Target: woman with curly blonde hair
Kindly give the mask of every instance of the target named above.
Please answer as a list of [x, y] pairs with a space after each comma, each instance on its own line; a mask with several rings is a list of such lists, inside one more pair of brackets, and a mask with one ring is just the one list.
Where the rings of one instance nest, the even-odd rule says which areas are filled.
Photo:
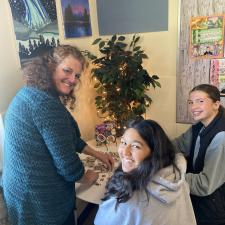
[[111, 156], [96, 151], [89, 147], [81, 138], [80, 132], [77, 124], [64, 105], [74, 108], [75, 100], [74, 90], [79, 82], [80, 77], [85, 65], [85, 59], [79, 50], [75, 47], [63, 45], [55, 48], [44, 55], [31, 60], [23, 65], [23, 69], [26, 86], [21, 89], [14, 98], [7, 111], [5, 119], [5, 146], [4, 153], [3, 186], [4, 196], [12, 224], [21, 225], [74, 225], [75, 191], [75, 182], [84, 182], [88, 184], [95, 182], [98, 176], [95, 172], [90, 170], [85, 173], [83, 165], [77, 153], [84, 153], [96, 157], [105, 163], [110, 170], [113, 165], [113, 160]]

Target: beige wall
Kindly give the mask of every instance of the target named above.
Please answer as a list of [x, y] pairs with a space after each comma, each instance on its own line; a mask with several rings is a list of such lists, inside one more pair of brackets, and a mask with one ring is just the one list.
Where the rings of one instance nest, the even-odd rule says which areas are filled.
[[[188, 125], [176, 124], [175, 120], [176, 86], [176, 64], [177, 34], [178, 28], [177, 24], [178, 18], [178, 0], [169, 0], [169, 27], [168, 31], [161, 32], [145, 33], [140, 34], [141, 38], [141, 43], [144, 49], [150, 58], [144, 62], [146, 69], [152, 74], [157, 74], [160, 78], [160, 82], [163, 88], [150, 89], [149, 94], [153, 98], [153, 103], [146, 113], [146, 118], [151, 118], [157, 120], [166, 130], [169, 136], [173, 137], [179, 134], [185, 129], [186, 129]], [[12, 28], [10, 28], [12, 21], [10, 11], [8, 4], [8, 0], [0, 0], [0, 14], [1, 18], [0, 23], [0, 61], [1, 65], [0, 86], [0, 113], [6, 109], [9, 102], [16, 91], [22, 84], [21, 74], [19, 70], [19, 61], [16, 53], [15, 38]], [[80, 126], [82, 135], [86, 139], [94, 138], [94, 126], [99, 119], [97, 117], [94, 102], [95, 92], [92, 85], [89, 71], [86, 71], [82, 79], [82, 86], [77, 95], [77, 106], [75, 112], [73, 114]], [[96, 9], [96, 1], [94, 0], [89, 1], [90, 5], [92, 28], [93, 34], [91, 37], [68, 39], [65, 40], [63, 36], [63, 30], [62, 15], [60, 5], [60, 0], [56, 0], [57, 6], [60, 37], [61, 43], [74, 45], [78, 46], [81, 50], [87, 49], [94, 52], [96, 50], [90, 45], [98, 36], [98, 29]], [[129, 38], [133, 35], [126, 35]]]
[[2, 0], [0, 3], [0, 66], [1, 70], [0, 75], [0, 113], [4, 113], [7, 108], [8, 104], [13, 96], [14, 96], [17, 90], [21, 87], [23, 83], [18, 61], [17, 54], [15, 54], [15, 45], [14, 36], [13, 32], [11, 28], [12, 26], [11, 14], [9, 14], [8, 1], [6, 0]]

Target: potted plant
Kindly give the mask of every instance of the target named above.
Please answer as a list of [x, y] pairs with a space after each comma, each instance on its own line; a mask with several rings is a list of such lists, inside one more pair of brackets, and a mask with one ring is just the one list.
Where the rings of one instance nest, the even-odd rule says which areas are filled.
[[146, 69], [142, 67], [143, 60], [148, 58], [144, 51], [138, 43], [140, 39], [140, 36], [133, 35], [131, 42], [127, 45], [125, 36], [114, 35], [109, 39], [97, 38], [91, 45], [98, 45], [98, 49], [100, 53], [99, 57], [90, 53], [89, 51], [85, 51], [85, 55], [89, 58], [94, 66], [91, 71], [92, 72], [92, 76], [96, 81], [94, 87], [97, 91], [97, 95], [95, 101], [98, 112], [102, 115], [106, 115], [108, 120], [114, 121], [116, 123], [117, 133], [120, 134], [125, 123], [131, 119], [142, 115], [146, 112], [146, 108], [150, 106], [152, 99], [145, 93], [151, 85], [154, 89], [156, 86], [160, 87], [159, 79], [157, 75], [150, 76]]

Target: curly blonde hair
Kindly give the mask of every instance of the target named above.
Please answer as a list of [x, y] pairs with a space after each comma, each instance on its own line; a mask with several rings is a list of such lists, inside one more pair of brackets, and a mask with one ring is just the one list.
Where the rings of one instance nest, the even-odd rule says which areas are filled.
[[[50, 50], [46, 53], [41, 56], [37, 57], [25, 62], [22, 66], [24, 76], [27, 87], [28, 86], [34, 87], [47, 92], [52, 93], [58, 94], [54, 84], [52, 78], [57, 66], [66, 58], [69, 56], [73, 57], [81, 63], [83, 70], [85, 66], [85, 59], [80, 50], [76, 47], [68, 45], [61, 45]], [[74, 110], [76, 98], [73, 91], [69, 95], [65, 96], [60, 96], [64, 105], [68, 105], [71, 110]]]

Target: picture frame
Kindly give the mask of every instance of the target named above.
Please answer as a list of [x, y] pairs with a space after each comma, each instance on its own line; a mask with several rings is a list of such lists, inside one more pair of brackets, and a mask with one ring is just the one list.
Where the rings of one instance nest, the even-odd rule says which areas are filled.
[[31, 58], [35, 57], [44, 53], [50, 49], [59, 45], [59, 35], [57, 19], [56, 5], [54, 0], [9, 0], [9, 4], [11, 9], [16, 40], [17, 47], [20, 61], [21, 65], [27, 60]]
[[224, 56], [224, 15], [212, 15], [214, 16], [209, 16], [191, 17], [190, 24], [190, 41], [189, 54], [190, 58], [195, 59], [200, 59], [209, 58], [207, 59], [216, 58], [220, 58]]
[[221, 98], [222, 97], [225, 97], [225, 58], [220, 58], [222, 59], [212, 59], [210, 63], [210, 84], [211, 84], [215, 86], [219, 89]]
[[91, 21], [90, 14], [89, 4], [88, 0], [78, 0], [74, 1], [68, 0], [61, 0], [61, 5], [63, 18], [64, 30], [64, 37], [67, 38], [77, 38], [81, 37], [90, 36], [92, 35]]

